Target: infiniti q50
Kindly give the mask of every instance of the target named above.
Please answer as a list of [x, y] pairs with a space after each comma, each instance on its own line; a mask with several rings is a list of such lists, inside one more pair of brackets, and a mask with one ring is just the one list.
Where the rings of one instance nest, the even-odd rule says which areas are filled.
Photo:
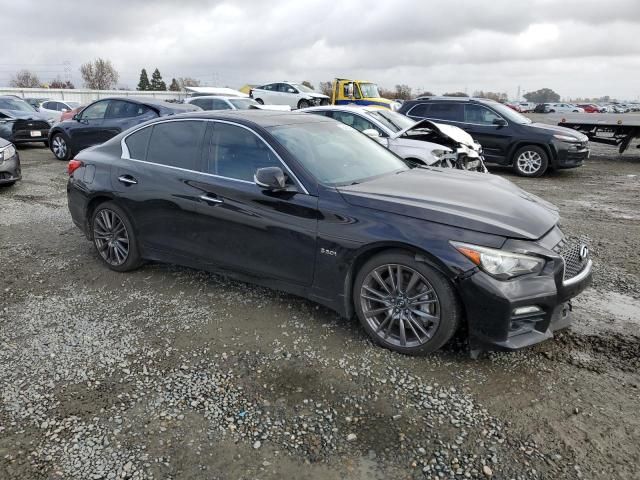
[[307, 297], [348, 317], [357, 316], [367, 333], [380, 345], [407, 354], [425, 354], [440, 348], [465, 323], [472, 349], [516, 349], [547, 339], [570, 322], [570, 299], [586, 288], [592, 276], [587, 245], [568, 241], [558, 227], [558, 215], [553, 206], [497, 176], [435, 168], [410, 168], [403, 160], [367, 136], [330, 118], [312, 115], [257, 111], [201, 112], [156, 119], [123, 132], [101, 145], [87, 149], [69, 162], [68, 204], [74, 222], [93, 244], [101, 261], [112, 270], [127, 271], [138, 267], [146, 260], [168, 262], [217, 272]]

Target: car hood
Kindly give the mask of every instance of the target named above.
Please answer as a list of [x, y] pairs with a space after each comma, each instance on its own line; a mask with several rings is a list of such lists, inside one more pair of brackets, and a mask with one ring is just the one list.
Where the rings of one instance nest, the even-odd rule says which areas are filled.
[[26, 112], [18, 110], [0, 109], [0, 113], [10, 118], [16, 119], [33, 120], [47, 120], [47, 117], [37, 112]]
[[308, 96], [314, 98], [328, 99], [329, 97], [326, 95], [318, 93], [312, 92], [303, 92]]
[[412, 130], [423, 128], [428, 128], [440, 133], [441, 135], [466, 146], [472, 147], [476, 144], [471, 135], [460, 128], [455, 126], [437, 123], [424, 119], [417, 122], [413, 125], [393, 134], [391, 138], [398, 138]]
[[11, 142], [10, 142], [5, 139], [0, 137], [0, 148], [3, 148], [11, 144]]
[[540, 129], [547, 130], [551, 134], [559, 134], [572, 136], [577, 138], [579, 141], [584, 142], [588, 141], [588, 137], [581, 133], [576, 130], [570, 128], [553, 125], [546, 124], [542, 123], [531, 123], [524, 126]]
[[521, 189], [509, 181], [495, 175], [447, 169], [427, 168], [418, 168], [396, 174], [391, 174], [358, 184], [337, 188], [349, 204], [417, 218], [461, 228], [512, 238], [534, 240], [541, 237], [556, 225], [559, 219], [556, 207], [542, 199]]

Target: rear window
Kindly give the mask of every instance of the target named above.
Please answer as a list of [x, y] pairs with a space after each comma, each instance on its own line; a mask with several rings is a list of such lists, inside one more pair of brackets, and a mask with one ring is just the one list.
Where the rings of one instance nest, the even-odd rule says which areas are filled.
[[191, 120], [187, 121], [177, 121], [155, 124], [150, 138], [146, 160], [155, 163], [168, 166], [178, 167], [190, 170], [198, 170], [201, 156], [202, 141], [206, 125], [204, 121]]
[[126, 138], [125, 143], [129, 151], [130, 158], [140, 160], [145, 160], [150, 136], [152, 131], [152, 127], [146, 127], [132, 134]]

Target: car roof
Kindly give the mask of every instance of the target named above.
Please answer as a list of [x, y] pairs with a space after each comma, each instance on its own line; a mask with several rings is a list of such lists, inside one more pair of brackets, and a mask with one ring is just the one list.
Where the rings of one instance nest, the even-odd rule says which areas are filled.
[[404, 102], [405, 103], [411, 103], [433, 101], [437, 102], [440, 101], [468, 102], [472, 102], [486, 104], [497, 104], [501, 103], [494, 100], [485, 98], [475, 97], [462, 97], [440, 96], [426, 96]]
[[[202, 111], [179, 114], [171, 117], [171, 119], [202, 119], [235, 121], [253, 124], [262, 127], [270, 127], [284, 125], [329, 122], [335, 122], [335, 120], [323, 116], [313, 115], [307, 115], [301, 112], [291, 112], [260, 110], [225, 110], [221, 111]], [[157, 119], [149, 123], [149, 124], [168, 119], [164, 117], [161, 119]]]
[[194, 100], [199, 99], [211, 99], [232, 100], [239, 100], [237, 99], [246, 100], [253, 100], [253, 99], [249, 97], [245, 97], [225, 95], [201, 95], [203, 96], [190, 97], [185, 100], [186, 103], [190, 103]]

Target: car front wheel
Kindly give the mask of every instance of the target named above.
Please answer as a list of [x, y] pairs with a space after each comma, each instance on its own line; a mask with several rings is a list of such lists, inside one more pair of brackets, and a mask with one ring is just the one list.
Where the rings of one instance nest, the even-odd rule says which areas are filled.
[[56, 133], [52, 138], [50, 144], [50, 148], [53, 153], [57, 159], [62, 160], [69, 160], [71, 154], [69, 146], [66, 137], [60, 133]]
[[355, 310], [362, 325], [373, 341], [382, 346], [404, 354], [423, 355], [431, 353], [442, 347], [454, 334], [460, 321], [461, 309], [452, 286], [440, 272], [424, 263], [416, 260], [412, 253], [401, 251], [390, 251], [374, 257], [365, 263], [357, 275], [353, 293]]
[[298, 104], [298, 109], [304, 109], [309, 107], [310, 105], [308, 101], [304, 100], [300, 100]]
[[538, 177], [544, 174], [548, 167], [548, 155], [541, 147], [531, 145], [525, 146], [516, 151], [513, 158], [513, 170], [519, 175], [525, 177]]
[[91, 223], [91, 234], [94, 245], [102, 260], [110, 269], [121, 272], [133, 270], [140, 266], [141, 260], [133, 228], [125, 212], [113, 202], [106, 202], [99, 205], [93, 213]]

